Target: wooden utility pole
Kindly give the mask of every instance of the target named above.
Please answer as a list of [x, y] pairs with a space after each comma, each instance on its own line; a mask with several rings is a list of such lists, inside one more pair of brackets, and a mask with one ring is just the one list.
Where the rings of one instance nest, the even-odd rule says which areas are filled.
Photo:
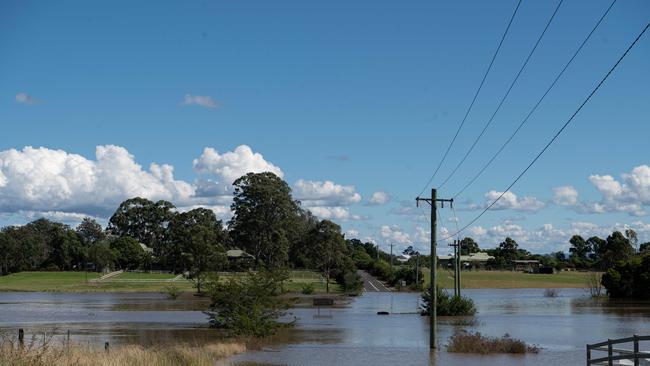
[[436, 349], [436, 332], [437, 320], [436, 307], [437, 303], [436, 286], [436, 280], [437, 258], [436, 250], [437, 212], [437, 203], [440, 202], [442, 207], [444, 207], [444, 203], [448, 202], [453, 205], [453, 199], [438, 199], [436, 189], [432, 187], [431, 194], [431, 198], [416, 198], [416, 205], [419, 206], [419, 202], [422, 201], [429, 203], [431, 207], [431, 239], [430, 262], [430, 334], [430, 349]]
[[454, 295], [459, 297], [460, 293], [460, 289], [459, 280], [460, 276], [459, 263], [460, 263], [459, 256], [459, 249], [458, 251], [459, 244], [457, 240], [453, 240], [455, 241], [451, 244], [449, 244], [449, 246], [454, 248], [453, 251], [453, 257], [454, 279]]

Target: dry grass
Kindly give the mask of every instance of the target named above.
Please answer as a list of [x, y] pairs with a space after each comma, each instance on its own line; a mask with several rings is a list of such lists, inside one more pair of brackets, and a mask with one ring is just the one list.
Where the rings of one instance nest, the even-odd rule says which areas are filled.
[[134, 345], [111, 348], [108, 352], [102, 349], [78, 345], [54, 345], [49, 341], [37, 343], [33, 341], [28, 343], [21, 349], [14, 340], [6, 338], [0, 338], [0, 365], [7, 366], [114, 366], [173, 366], [177, 365], [210, 366], [214, 365], [216, 361], [246, 351], [246, 346], [242, 343], [217, 343], [198, 346], [186, 345], [151, 347], [145, 347]]
[[502, 337], [487, 337], [478, 332], [474, 333], [458, 332], [450, 338], [450, 342], [447, 348], [447, 352], [460, 353], [471, 353], [482, 354], [505, 353], [513, 354], [536, 353], [540, 351], [538, 347], [527, 345], [524, 341], [512, 338], [507, 333]]

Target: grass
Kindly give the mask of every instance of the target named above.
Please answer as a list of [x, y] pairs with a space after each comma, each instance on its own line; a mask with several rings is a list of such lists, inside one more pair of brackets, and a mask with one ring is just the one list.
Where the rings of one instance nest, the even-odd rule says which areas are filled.
[[[192, 282], [185, 280], [170, 282], [164, 282], [177, 276], [173, 274], [145, 273], [123, 273], [106, 281], [96, 282], [86, 282], [86, 279], [91, 280], [99, 277], [100, 273], [90, 272], [21, 272], [0, 277], [0, 292], [18, 291], [43, 292], [156, 292], [167, 293], [167, 287], [172, 283], [182, 292], [190, 292], [195, 291]], [[306, 271], [292, 271], [290, 279], [285, 285], [285, 289], [290, 292], [300, 293], [304, 284], [309, 283], [313, 284], [315, 293], [325, 293], [325, 284], [321, 281], [318, 273]], [[330, 292], [335, 293], [342, 292], [341, 288], [333, 279], [330, 283]], [[222, 279], [228, 278], [228, 275], [221, 275]], [[143, 280], [141, 283], [136, 280]], [[154, 282], [159, 279], [161, 282]]]
[[214, 365], [216, 361], [245, 351], [247, 347], [242, 343], [216, 343], [199, 346], [183, 345], [151, 347], [147, 348], [138, 345], [134, 345], [111, 348], [109, 352], [92, 347], [73, 344], [69, 346], [63, 345], [54, 346], [50, 344], [29, 344], [22, 350], [12, 341], [5, 339], [0, 342], [0, 365], [11, 366], [47, 366], [51, 365], [68, 366], [106, 366], [131, 365], [170, 366], [175, 365], [210, 366]]
[[[588, 272], [562, 272], [555, 274], [531, 274], [519, 272], [505, 271], [492, 271], [480, 270], [478, 271], [463, 271], [461, 274], [462, 288], [585, 288], [588, 279], [591, 274]], [[453, 288], [453, 272], [445, 270], [438, 270], [438, 284], [444, 288]], [[425, 279], [425, 286], [429, 286], [429, 270], [424, 267], [423, 272]]]
[[501, 337], [487, 337], [478, 332], [474, 333], [459, 332], [451, 336], [449, 345], [447, 347], [447, 352], [458, 353], [493, 354], [496, 353], [519, 354], [530, 353], [539, 353], [539, 348], [534, 346], [528, 345], [522, 340], [512, 338], [507, 334]]

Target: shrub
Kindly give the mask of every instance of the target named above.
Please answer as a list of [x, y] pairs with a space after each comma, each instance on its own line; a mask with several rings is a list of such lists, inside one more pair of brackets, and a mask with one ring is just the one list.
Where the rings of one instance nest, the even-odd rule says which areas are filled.
[[248, 335], [256, 337], [263, 337], [274, 333], [277, 328], [293, 324], [280, 323], [277, 319], [285, 314], [290, 305], [290, 301], [278, 296], [283, 292], [282, 283], [288, 279], [285, 272], [258, 271], [260, 272], [249, 272], [244, 276], [237, 278], [231, 278], [225, 282], [211, 280], [206, 283], [207, 292], [212, 300], [211, 311], [205, 312], [210, 316], [210, 326], [227, 330], [230, 335]]
[[557, 297], [559, 295], [559, 291], [557, 289], [551, 288], [547, 288], [549, 289], [545, 289], [544, 293], [544, 297], [553, 298]]
[[[461, 296], [452, 296], [446, 291], [437, 286], [436, 314], [439, 316], [468, 316], [475, 315], [476, 309], [473, 301], [469, 298]], [[430, 291], [427, 289], [422, 295], [421, 315], [430, 315], [430, 304], [431, 300]]]
[[346, 292], [358, 294], [362, 290], [363, 286], [363, 281], [359, 275], [355, 272], [345, 272], [345, 274], [343, 277], [343, 281], [342, 286], [344, 291]]
[[462, 332], [458, 332], [451, 337], [449, 345], [447, 347], [447, 352], [460, 353], [476, 353], [480, 354], [503, 353], [512, 353], [516, 354], [531, 353], [535, 353], [539, 352], [539, 348], [535, 346], [527, 345], [524, 341], [512, 338], [507, 333], [502, 337], [487, 337], [478, 332], [474, 333]]
[[[424, 277], [421, 271], [418, 269], [418, 275], [416, 276], [416, 272], [415, 267], [407, 266], [402, 266], [394, 272], [394, 275], [392, 279], [391, 286], [400, 283], [403, 279], [407, 286], [411, 286], [415, 285], [416, 288], [424, 282]], [[418, 278], [418, 284], [416, 284], [416, 277]]]
[[169, 298], [173, 300], [177, 299], [179, 296], [181, 292], [179, 288], [175, 284], [171, 283], [171, 284], [165, 286], [165, 291]]
[[302, 291], [301, 289], [302, 294], [309, 295], [314, 293], [314, 288], [313, 284], [309, 283], [302, 285]]
[[646, 253], [625, 261], [619, 261], [613, 268], [609, 268], [602, 277], [602, 284], [606, 289], [611, 298], [650, 298], [650, 253]]

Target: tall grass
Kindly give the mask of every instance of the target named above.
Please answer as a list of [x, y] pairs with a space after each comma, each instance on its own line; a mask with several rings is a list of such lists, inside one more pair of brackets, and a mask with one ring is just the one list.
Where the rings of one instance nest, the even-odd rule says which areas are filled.
[[182, 365], [203, 366], [214, 365], [217, 360], [236, 354], [244, 352], [247, 347], [242, 343], [217, 343], [198, 346], [190, 345], [176, 345], [170, 346], [144, 347], [137, 345], [122, 346], [113, 348], [107, 351], [93, 347], [73, 344], [68, 345], [64, 344], [56, 345], [49, 339], [43, 342], [29, 342], [21, 348], [14, 339], [0, 336], [0, 365], [7, 366], [116, 366], [171, 366]]

